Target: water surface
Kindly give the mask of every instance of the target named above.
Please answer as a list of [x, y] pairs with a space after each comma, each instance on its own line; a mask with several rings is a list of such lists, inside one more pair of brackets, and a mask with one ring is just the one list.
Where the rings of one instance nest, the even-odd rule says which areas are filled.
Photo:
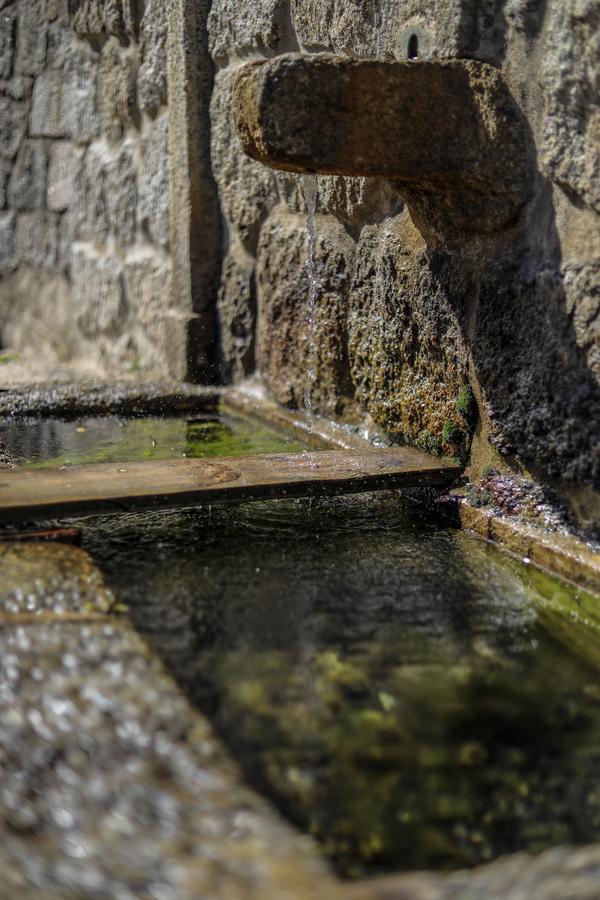
[[273, 430], [254, 421], [222, 412], [217, 416], [134, 418], [111, 416], [86, 418], [76, 421], [30, 419], [0, 422], [0, 436], [17, 462], [26, 467], [54, 466], [89, 463], [127, 462], [139, 460], [159, 460], [180, 457], [192, 458], [241, 455], [276, 452], [291, 452], [302, 449], [301, 445]]
[[134, 620], [193, 701], [210, 716], [253, 784], [268, 795], [291, 819], [315, 837], [342, 876], [355, 877], [374, 872], [429, 867], [444, 869], [473, 865], [513, 851], [600, 839], [600, 618], [596, 601], [464, 534], [447, 528], [402, 505], [395, 494], [382, 494], [314, 501], [282, 501], [194, 511], [132, 515], [88, 522], [83, 541], [130, 609]]

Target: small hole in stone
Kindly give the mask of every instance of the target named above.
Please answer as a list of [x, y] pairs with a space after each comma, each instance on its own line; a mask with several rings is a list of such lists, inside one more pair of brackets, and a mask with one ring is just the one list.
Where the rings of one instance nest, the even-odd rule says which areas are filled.
[[418, 59], [419, 53], [419, 40], [417, 34], [412, 34], [408, 42], [408, 60], [414, 60]]

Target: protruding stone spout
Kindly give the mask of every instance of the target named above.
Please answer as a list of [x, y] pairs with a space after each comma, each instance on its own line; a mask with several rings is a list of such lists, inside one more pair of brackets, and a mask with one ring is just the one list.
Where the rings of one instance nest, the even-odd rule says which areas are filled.
[[417, 220], [434, 231], [487, 232], [513, 225], [531, 194], [531, 156], [523, 119], [500, 74], [493, 66], [471, 60], [404, 62], [359, 61], [335, 56], [289, 54], [264, 62], [252, 62], [241, 68], [235, 87], [233, 106], [239, 138], [247, 155], [273, 168], [302, 173], [388, 178], [406, 200]]

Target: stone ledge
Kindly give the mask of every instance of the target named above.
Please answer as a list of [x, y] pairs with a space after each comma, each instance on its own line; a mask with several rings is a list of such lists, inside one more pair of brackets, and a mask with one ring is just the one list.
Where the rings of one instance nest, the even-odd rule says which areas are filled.
[[237, 900], [342, 896], [315, 851], [260, 798], [242, 784], [236, 767], [218, 742], [208, 722], [193, 710], [135, 632], [118, 625], [72, 625], [54, 624], [9, 628], [0, 632], [0, 750], [5, 778], [0, 797], [0, 863], [4, 884], [18, 884], [20, 898], [97, 896], [192, 897], [220, 897]]
[[600, 555], [592, 551], [584, 542], [573, 536], [554, 533], [545, 533], [536, 529], [497, 515], [488, 510], [471, 507], [465, 499], [458, 502], [458, 514], [463, 528], [499, 545], [509, 552], [540, 567], [580, 588], [600, 594]]
[[[588, 591], [600, 594], [600, 555], [594, 552], [581, 540], [574, 536], [543, 532], [535, 528], [492, 513], [488, 510], [472, 507], [463, 499], [457, 503], [459, 526], [496, 544], [501, 548], [544, 569], [552, 574]], [[269, 397], [263, 385], [254, 378], [223, 392], [223, 401], [239, 412], [251, 415], [264, 422], [276, 427], [315, 448], [360, 449], [382, 440], [384, 436], [365, 429], [352, 429], [343, 427], [326, 419], [316, 419], [309, 432], [305, 411], [284, 409]]]
[[40, 616], [51, 620], [55, 615], [78, 619], [83, 616], [93, 618], [104, 617], [115, 608], [116, 602], [114, 595], [106, 585], [102, 575], [86, 552], [73, 545], [52, 542], [42, 543], [10, 542], [10, 534], [7, 541], [0, 543], [0, 625], [12, 619], [36, 619]]
[[25, 385], [6, 390], [0, 394], [0, 416], [45, 418], [52, 417], [67, 418], [72, 417], [112, 415], [132, 416], [174, 415], [186, 413], [203, 413], [216, 411], [220, 392], [218, 388], [198, 386], [183, 382], [167, 381], [148, 382], [124, 381], [117, 383], [94, 381], [95, 382], [67, 383], [49, 385]]

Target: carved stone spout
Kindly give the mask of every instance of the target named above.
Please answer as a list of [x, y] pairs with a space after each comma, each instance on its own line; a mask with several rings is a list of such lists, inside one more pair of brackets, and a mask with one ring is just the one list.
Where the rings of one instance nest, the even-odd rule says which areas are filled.
[[251, 157], [273, 168], [301, 173], [388, 178], [408, 203], [415, 219], [433, 231], [488, 232], [514, 225], [532, 190], [532, 157], [523, 119], [498, 70], [489, 65], [471, 60], [404, 62], [359, 61], [335, 56], [289, 54], [264, 62], [252, 62], [241, 68], [235, 86], [233, 108], [238, 134], [244, 151]]

